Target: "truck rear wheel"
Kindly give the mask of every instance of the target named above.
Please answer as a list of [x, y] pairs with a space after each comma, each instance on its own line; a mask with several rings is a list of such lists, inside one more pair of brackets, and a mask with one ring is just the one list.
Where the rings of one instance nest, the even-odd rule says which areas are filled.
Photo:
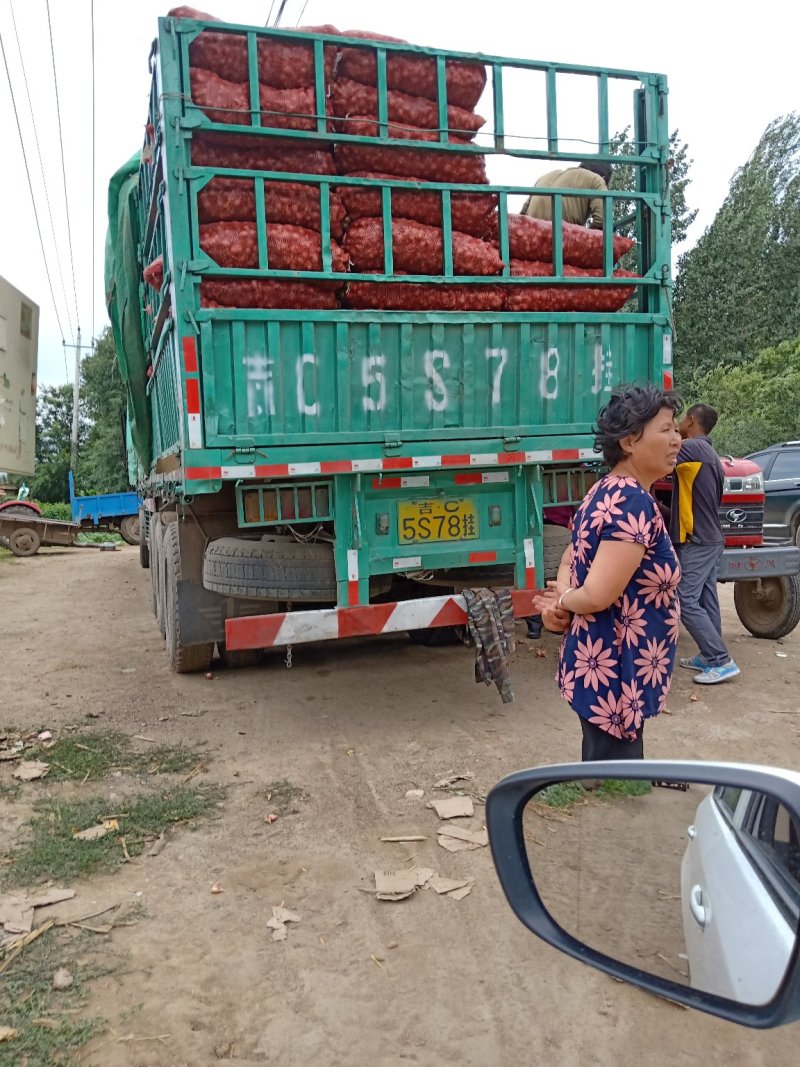
[[120, 534], [127, 543], [133, 545], [140, 545], [140, 523], [139, 514], [126, 516], [121, 520], [119, 526]]
[[162, 524], [160, 515], [156, 514], [151, 517], [150, 532], [150, 568], [151, 590], [151, 604], [153, 613], [156, 618], [162, 637], [165, 637], [164, 614], [162, 607], [162, 595], [161, 591], [163, 584], [162, 572], [163, 566], [163, 536], [164, 528]]
[[34, 555], [38, 550], [41, 544], [41, 538], [39, 534], [35, 529], [23, 527], [14, 530], [9, 534], [8, 539], [9, 548], [13, 554], [19, 557], [26, 557]]
[[556, 579], [563, 554], [566, 548], [571, 542], [572, 535], [570, 530], [563, 527], [548, 524], [543, 527], [543, 551], [544, 577], [545, 581]]
[[143, 509], [140, 509], [139, 516], [139, 552], [140, 566], [144, 569], [148, 569], [150, 565], [149, 524], [147, 523]]
[[205, 588], [226, 596], [300, 602], [335, 603], [337, 598], [336, 573], [332, 546], [327, 543], [306, 544], [292, 541], [224, 537], [210, 542], [205, 549], [203, 565], [203, 584]]
[[734, 587], [734, 602], [739, 619], [748, 631], [755, 637], [776, 640], [792, 632], [800, 621], [800, 575], [762, 578], [758, 581], [738, 581]]
[[181, 633], [181, 616], [177, 588], [181, 575], [179, 528], [177, 523], [171, 523], [166, 527], [163, 539], [165, 586], [161, 600], [164, 606], [167, 652], [170, 664], [174, 672], [181, 674], [207, 671], [211, 664], [215, 645], [213, 641], [195, 645], [183, 645]]

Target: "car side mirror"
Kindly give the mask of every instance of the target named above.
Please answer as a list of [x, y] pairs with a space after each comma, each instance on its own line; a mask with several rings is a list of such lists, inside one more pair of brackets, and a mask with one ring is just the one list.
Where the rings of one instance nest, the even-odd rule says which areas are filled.
[[800, 774], [739, 764], [636, 760], [558, 765], [520, 771], [501, 780], [487, 796], [486, 819], [493, 859], [504, 892], [514, 912], [528, 929], [556, 948], [615, 977], [673, 1001], [750, 1027], [769, 1028], [800, 1018]]

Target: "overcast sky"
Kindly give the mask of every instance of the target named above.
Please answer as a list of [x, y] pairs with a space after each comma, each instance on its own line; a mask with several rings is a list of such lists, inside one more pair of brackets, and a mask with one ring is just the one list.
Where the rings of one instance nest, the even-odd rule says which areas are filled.
[[[61, 126], [59, 135], [46, 0], [1, 0], [0, 28], [33, 184], [58, 314], [51, 298], [5, 72], [0, 70], [0, 126], [4, 135], [2, 177], [3, 224], [0, 245], [0, 274], [40, 305], [39, 383], [52, 385], [72, 377], [75, 353], [62, 347], [62, 337], [72, 344], [79, 321], [85, 344], [108, 323], [102, 289], [108, 177], [141, 145], [149, 94], [148, 56], [158, 17], [168, 11], [168, 2], [95, 0], [96, 154], [94, 189], [92, 178], [92, 66], [90, 0], [50, 0]], [[442, 0], [288, 0], [281, 25], [291, 29], [302, 15], [303, 24], [331, 23], [342, 29], [370, 29], [421, 44], [514, 57], [657, 72], [669, 76], [670, 129], [678, 128], [694, 160], [687, 200], [700, 211], [685, 250], [711, 222], [726, 195], [731, 175], [746, 160], [769, 121], [800, 107], [797, 83], [797, 25], [790, 27], [792, 5], [769, 0], [758, 3], [674, 0], [670, 5], [614, 5], [572, 0], [567, 4], [521, 4], [516, 0], [446, 2]], [[592, 83], [571, 78], [561, 86], [560, 134], [591, 141], [596, 112]], [[540, 135], [543, 117], [538, 88], [532, 78], [505, 85], [508, 127], [521, 135]], [[270, 13], [270, 0], [209, 0], [207, 10], [236, 22], [264, 26]], [[490, 179], [522, 185], [548, 168], [541, 163], [490, 168]], [[630, 121], [630, 94], [628, 87], [612, 94], [612, 130]], [[30, 94], [49, 197], [45, 197], [27, 90]], [[27, 76], [26, 91], [12, 12]], [[66, 198], [60, 147], [63, 139]], [[67, 235], [67, 205], [72, 255]]]

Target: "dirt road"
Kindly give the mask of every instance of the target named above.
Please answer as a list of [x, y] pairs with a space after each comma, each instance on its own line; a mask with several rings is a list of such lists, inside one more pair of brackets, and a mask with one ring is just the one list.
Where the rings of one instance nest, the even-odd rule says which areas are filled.
[[[558, 954], [526, 932], [504, 902], [487, 848], [450, 855], [436, 844], [436, 817], [426, 806], [436, 780], [463, 769], [475, 772], [474, 791], [484, 794], [499, 777], [523, 765], [576, 759], [580, 730], [553, 684], [557, 640], [543, 639], [544, 659], [520, 636], [512, 672], [517, 701], [504, 707], [495, 691], [475, 685], [467, 650], [417, 648], [402, 637], [295, 648], [291, 671], [276, 652], [257, 668], [178, 678], [168, 671], [150, 605], [148, 574], [139, 568], [137, 551], [127, 547], [116, 553], [54, 551], [0, 566], [0, 657], [4, 680], [2, 726], [55, 731], [79, 722], [85, 732], [115, 729], [156, 739], [206, 745], [211, 760], [205, 778], [229, 788], [219, 819], [171, 837], [160, 856], [140, 859], [78, 887], [83, 905], [139, 896], [145, 915], [135, 926], [113, 931], [113, 947], [127, 956], [123, 971], [94, 983], [85, 1014], [106, 1017], [123, 1043], [108, 1031], [88, 1045], [79, 1062], [94, 1067], [201, 1067], [223, 1061], [241, 1067], [259, 1064], [454, 1067], [548, 1063], [559, 1065], [769, 1065], [794, 1061], [797, 1027], [762, 1033], [734, 1027], [640, 993]], [[687, 672], [677, 671], [669, 714], [648, 727], [647, 753], [655, 757], [738, 759], [800, 767], [800, 636], [793, 634], [781, 645], [746, 637], [724, 591], [724, 621], [743, 674], [738, 682], [698, 693]], [[471, 894], [459, 902], [426, 890], [401, 903], [378, 903], [370, 893], [374, 870], [415, 864], [476, 881]], [[6, 851], [30, 810], [29, 799], [58, 789], [46, 780], [29, 786], [7, 809], [0, 844]], [[272, 825], [264, 788], [283, 779], [299, 791]], [[281, 903], [302, 917], [283, 942], [273, 943], [266, 922]], [[425, 841], [409, 845], [381, 843], [382, 835], [425, 835]], [[424, 800], [405, 798], [411, 788], [425, 789]], [[104, 783], [112, 804], [120, 783]]]

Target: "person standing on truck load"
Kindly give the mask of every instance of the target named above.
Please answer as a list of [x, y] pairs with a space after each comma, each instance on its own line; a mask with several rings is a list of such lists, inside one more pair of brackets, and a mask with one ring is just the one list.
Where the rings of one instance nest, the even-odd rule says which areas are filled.
[[[535, 187], [546, 187], [583, 190], [583, 196], [565, 196], [562, 200], [562, 222], [584, 226], [588, 223], [594, 229], [603, 229], [603, 198], [592, 196], [592, 191], [606, 191], [611, 178], [612, 168], [610, 164], [593, 160], [581, 160], [576, 167], [551, 171], [537, 180]], [[525, 203], [521, 214], [548, 221], [552, 221], [553, 196], [532, 194]]]
[[678, 456], [671, 503], [670, 531], [681, 565], [679, 595], [683, 624], [698, 646], [699, 654], [679, 661], [682, 667], [697, 671], [694, 681], [700, 684], [715, 684], [737, 677], [741, 671], [731, 657], [723, 640], [716, 577], [717, 567], [724, 548], [724, 537], [719, 521], [719, 507], [724, 487], [724, 475], [721, 463], [709, 437], [718, 419], [716, 409], [698, 402], [690, 407], [678, 426], [684, 442]]
[[595, 446], [612, 470], [589, 490], [574, 516], [571, 544], [563, 555], [556, 582], [548, 582], [548, 591], [533, 600], [548, 630], [567, 630], [561, 645], [557, 680], [565, 700], [579, 716], [583, 733], [582, 760], [643, 758], [643, 722], [664, 710], [671, 682], [680, 622], [677, 589], [681, 570], [664, 522], [650, 489], [654, 482], [673, 470], [682, 444], [674, 414], [682, 407], [678, 395], [649, 386], [629, 386], [617, 388], [598, 416]]

